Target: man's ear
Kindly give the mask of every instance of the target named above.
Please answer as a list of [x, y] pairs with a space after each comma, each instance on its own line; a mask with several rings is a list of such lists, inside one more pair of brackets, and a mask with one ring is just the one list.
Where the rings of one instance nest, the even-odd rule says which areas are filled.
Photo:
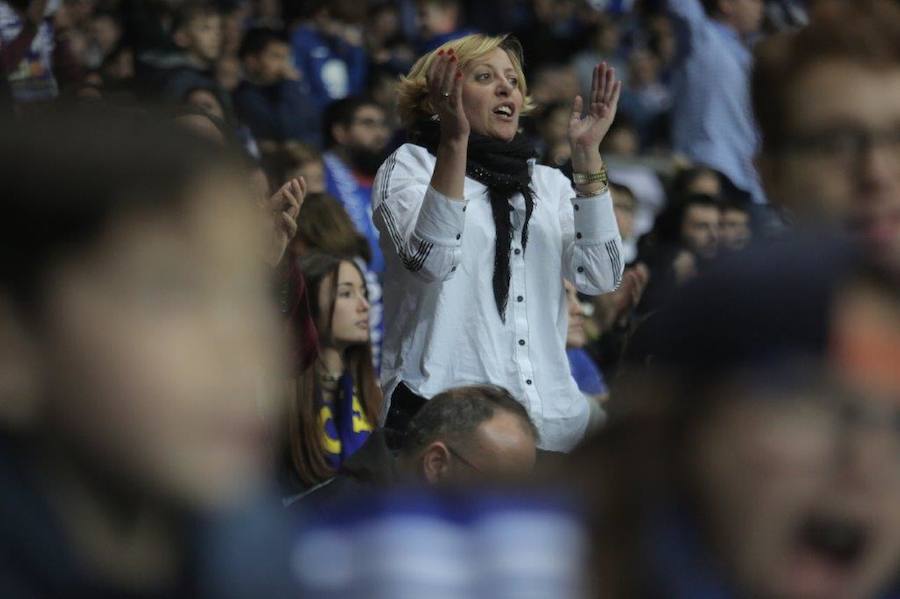
[[24, 431], [32, 427], [40, 406], [41, 369], [39, 359], [40, 355], [34, 335], [29, 332], [30, 327], [9, 297], [0, 293], [0, 427], [15, 431]]
[[435, 441], [426, 447], [422, 453], [420, 459], [423, 477], [429, 485], [436, 485], [447, 479], [449, 475], [450, 465], [450, 453], [445, 444], [439, 441]]

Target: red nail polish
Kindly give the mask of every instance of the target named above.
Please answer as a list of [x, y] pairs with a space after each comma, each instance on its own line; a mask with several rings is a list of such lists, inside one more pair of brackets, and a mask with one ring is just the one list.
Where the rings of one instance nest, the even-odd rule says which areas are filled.
[[454, 49], [452, 48], [451, 47], [448, 51], [449, 54], [453, 54], [454, 53]]
[[438, 51], [438, 54], [439, 56], [444, 54], [444, 50], [442, 49]]

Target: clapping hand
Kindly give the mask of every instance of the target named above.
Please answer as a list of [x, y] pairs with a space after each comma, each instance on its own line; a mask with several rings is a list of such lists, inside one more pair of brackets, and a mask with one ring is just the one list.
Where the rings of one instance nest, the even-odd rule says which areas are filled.
[[581, 95], [576, 96], [574, 100], [568, 130], [568, 136], [574, 155], [577, 150], [585, 151], [598, 148], [614, 120], [622, 86], [622, 82], [616, 79], [615, 70], [605, 62], [595, 65], [589, 101], [585, 108]]
[[451, 49], [446, 52], [442, 50], [437, 53], [426, 77], [430, 102], [440, 122], [442, 139], [449, 141], [467, 140], [470, 130], [470, 125], [464, 111], [462, 100], [462, 74], [456, 54]]
[[302, 176], [291, 180], [284, 184], [278, 191], [265, 201], [265, 208], [269, 210], [274, 220], [274, 235], [266, 261], [272, 266], [276, 266], [280, 262], [289, 243], [296, 233], [297, 229], [297, 219], [307, 191], [307, 184]]

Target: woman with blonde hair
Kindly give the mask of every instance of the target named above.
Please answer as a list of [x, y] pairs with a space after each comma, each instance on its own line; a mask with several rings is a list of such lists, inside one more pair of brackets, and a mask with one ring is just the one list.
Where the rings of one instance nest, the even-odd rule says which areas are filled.
[[576, 187], [558, 170], [534, 164], [534, 149], [519, 131], [519, 118], [533, 108], [527, 92], [521, 47], [514, 37], [473, 35], [453, 40], [420, 58], [400, 83], [399, 97], [402, 119], [413, 142], [399, 147], [380, 168], [373, 189], [373, 206], [387, 263], [385, 294], [386, 331], [381, 380], [387, 398], [386, 427], [400, 431], [426, 399], [451, 386], [488, 382], [506, 387], [525, 405], [541, 432], [541, 449], [567, 452], [579, 441], [588, 423], [589, 408], [569, 372], [565, 351], [567, 303], [561, 279], [570, 279], [581, 293], [598, 294], [614, 290], [622, 274], [622, 249], [599, 147], [613, 120], [621, 88], [612, 68], [597, 64], [590, 98], [575, 97], [568, 129]]

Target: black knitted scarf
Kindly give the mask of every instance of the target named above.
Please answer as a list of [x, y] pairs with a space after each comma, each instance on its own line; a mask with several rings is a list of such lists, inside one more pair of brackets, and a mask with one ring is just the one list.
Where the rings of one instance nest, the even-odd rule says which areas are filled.
[[[535, 199], [530, 185], [531, 181], [528, 162], [536, 154], [533, 144], [520, 133], [508, 142], [470, 132], [467, 154], [466, 174], [489, 188], [489, 196], [496, 233], [493, 280], [493, 289], [495, 301], [501, 319], [504, 323], [511, 279], [510, 258], [513, 228], [511, 221], [512, 207], [508, 200], [516, 193], [522, 193], [525, 201], [526, 213], [521, 236], [521, 241], [524, 253], [528, 239], [528, 225], [533, 212]], [[435, 155], [440, 139], [439, 123], [426, 121], [419, 126], [413, 140]]]

